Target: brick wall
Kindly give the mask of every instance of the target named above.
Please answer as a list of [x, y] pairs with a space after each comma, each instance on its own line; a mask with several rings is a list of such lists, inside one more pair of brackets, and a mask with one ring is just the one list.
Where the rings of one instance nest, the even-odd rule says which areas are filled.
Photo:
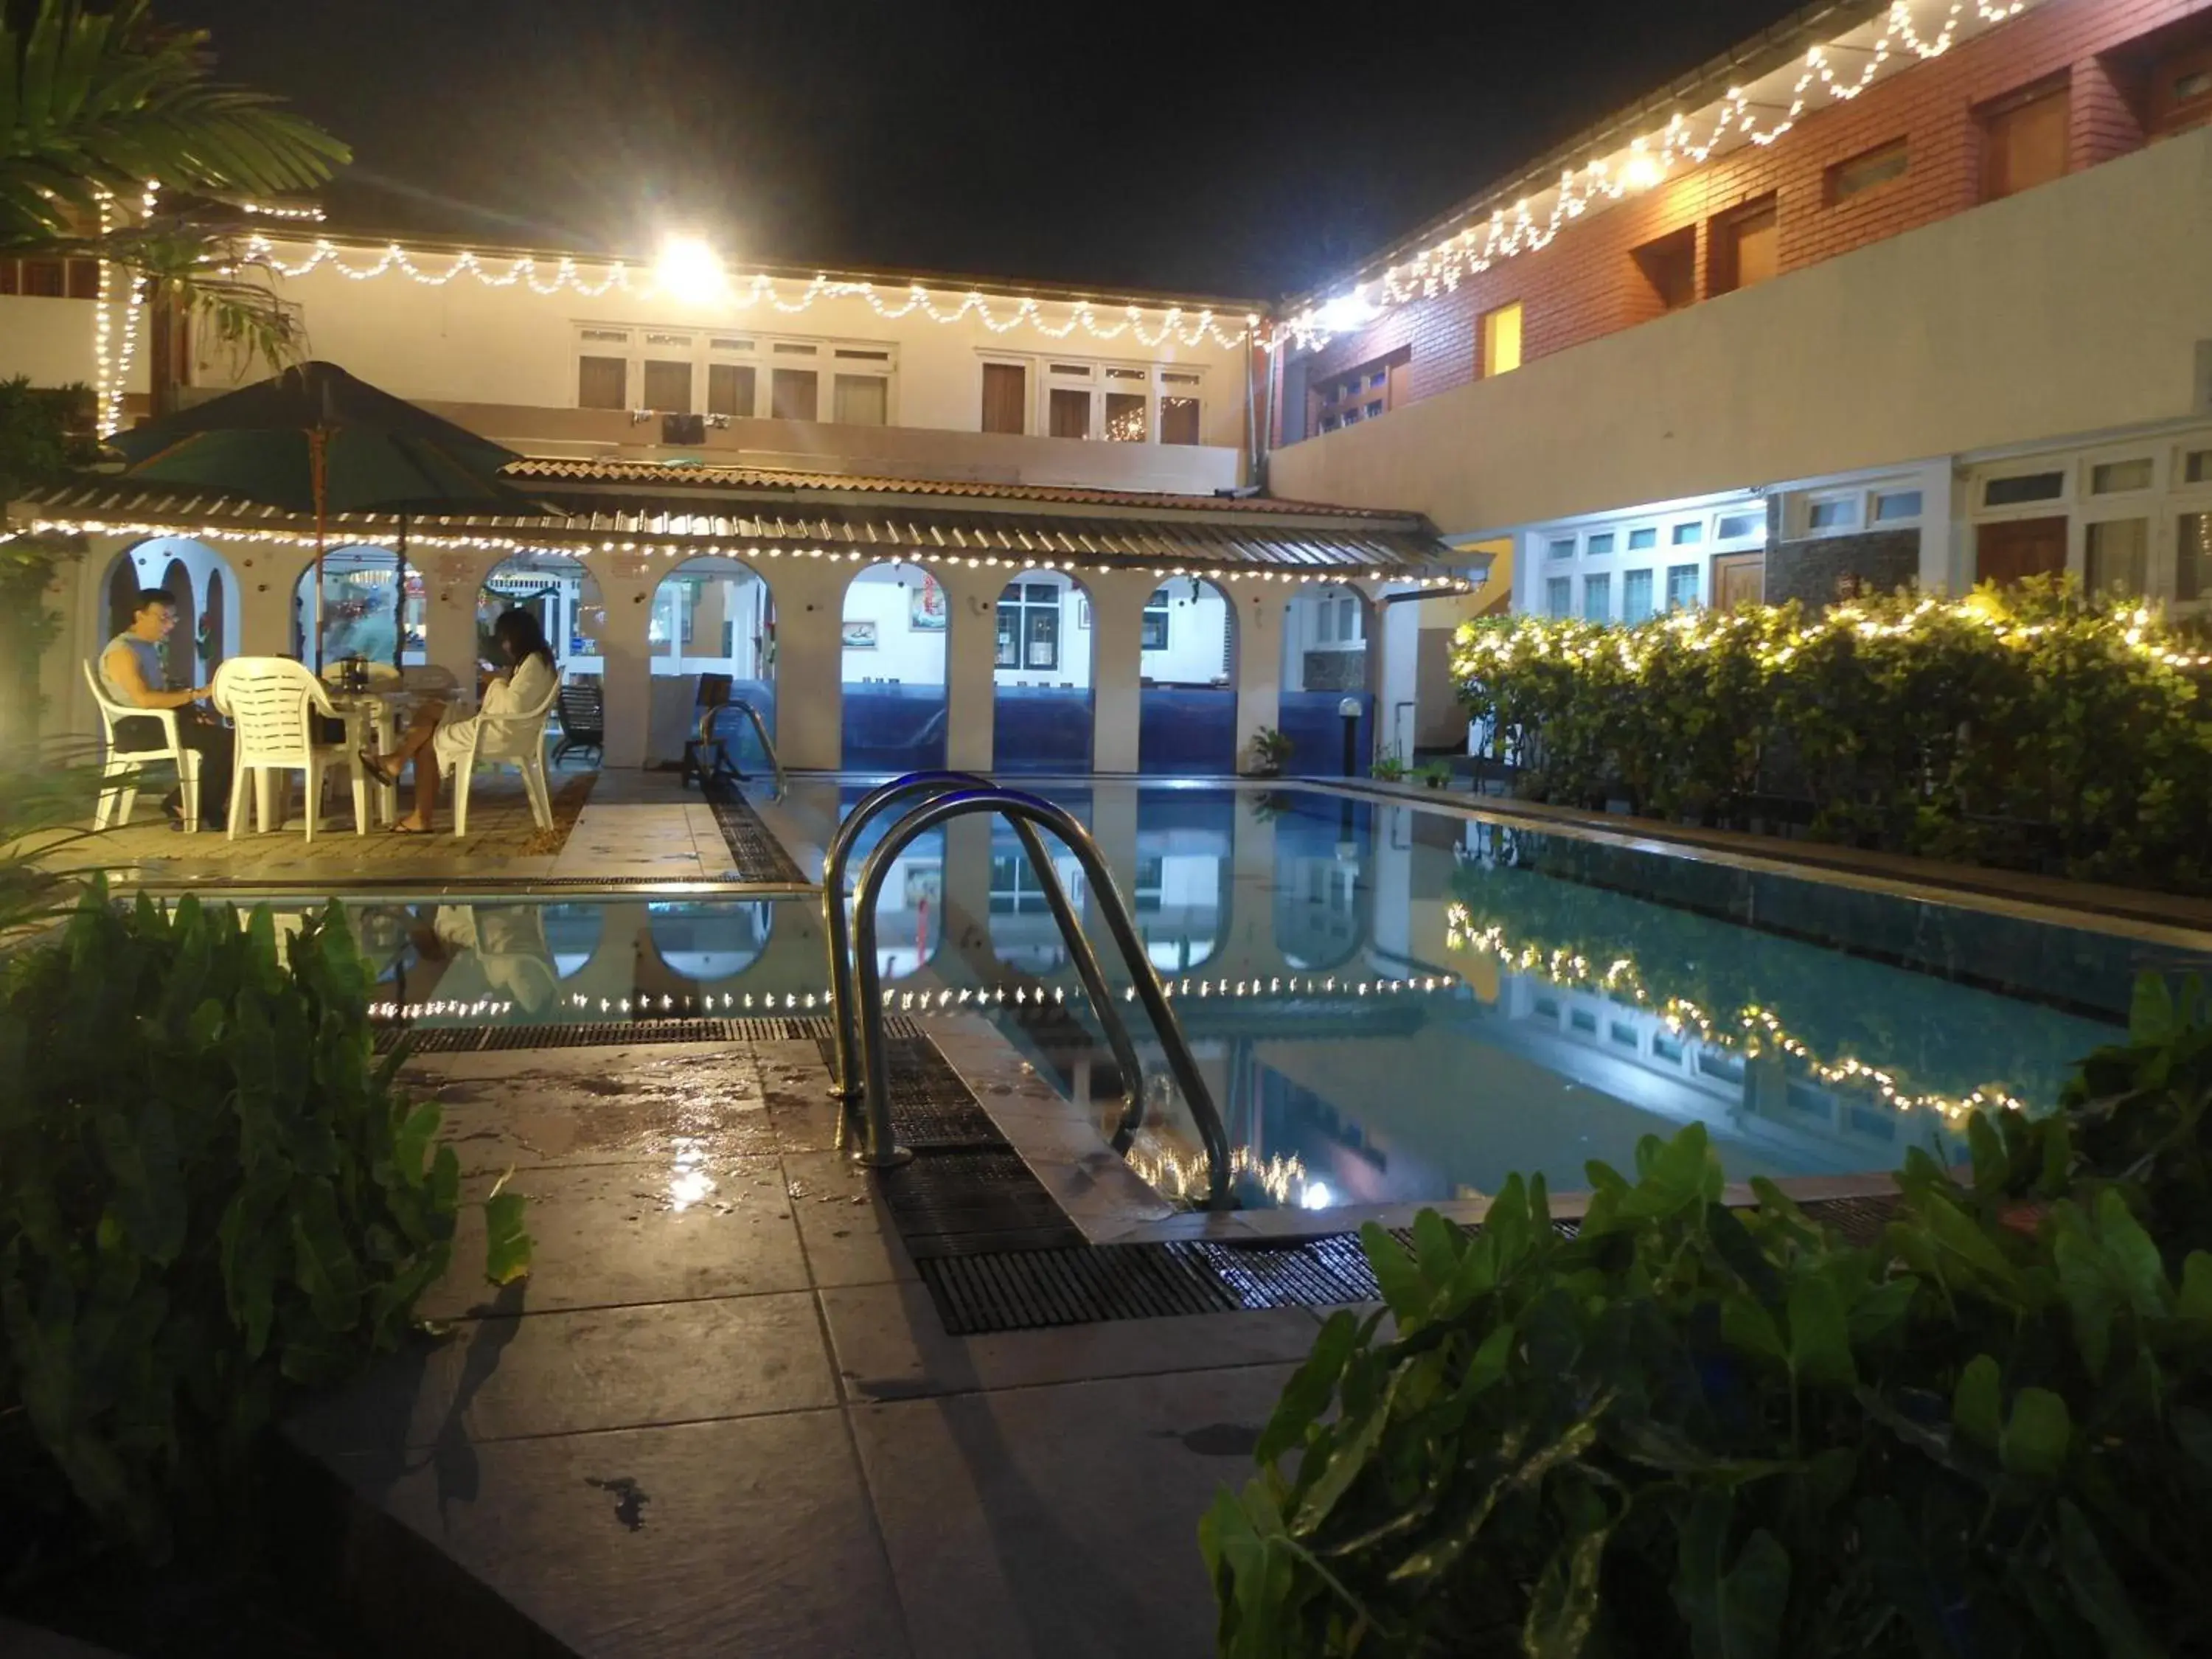
[[1897, 530], [1820, 538], [1770, 545], [1765, 559], [1764, 595], [1767, 604], [1780, 605], [1796, 599], [1815, 611], [1835, 602], [1850, 589], [1871, 594], [1887, 593], [1914, 585], [1918, 573], [1920, 534], [1917, 530]]
[[[1778, 270], [1784, 274], [1975, 206], [1982, 164], [1976, 109], [2016, 89], [2058, 75], [2070, 84], [2069, 168], [2079, 171], [2142, 146], [2139, 43], [2189, 21], [2212, 26], [2212, 0], [2045, 0], [2034, 9], [1887, 79], [1853, 100], [1817, 110], [1770, 147], [1748, 145], [1568, 226], [1544, 250], [1509, 258], [1462, 283], [1455, 293], [1393, 308], [1360, 334], [1340, 337], [1301, 360], [1316, 379], [1410, 344], [1407, 399], [1420, 399], [1469, 380], [1476, 371], [1478, 318], [1498, 305], [1522, 301], [1524, 362], [1659, 316], [1662, 305], [1632, 257], [1632, 250], [1689, 225], [1698, 227], [1698, 294], [1709, 294], [1711, 220], [1771, 191], [1778, 201]], [[1902, 137], [1911, 157], [1904, 175], [1838, 204], [1827, 201], [1827, 168]], [[1299, 435], [1304, 403], [1279, 401], [1274, 441]], [[1728, 304], [1726, 294], [1699, 303]]]

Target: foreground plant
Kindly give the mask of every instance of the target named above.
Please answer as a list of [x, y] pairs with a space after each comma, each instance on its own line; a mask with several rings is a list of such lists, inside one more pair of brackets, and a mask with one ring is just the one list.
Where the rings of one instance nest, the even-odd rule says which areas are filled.
[[1261, 1476], [1208, 1513], [1200, 1536], [1219, 1596], [1224, 1655], [1626, 1655], [1756, 1659], [1772, 1655], [2142, 1655], [2202, 1651], [2212, 1638], [2212, 1541], [2197, 1522], [2212, 1486], [2212, 1253], [2163, 1243], [2142, 1222], [2182, 1212], [2205, 1178], [2197, 1128], [2212, 1080], [2203, 994], [2192, 986], [2179, 1006], [2146, 990], [2130, 1043], [2090, 1060], [2068, 1115], [1974, 1121], [1970, 1185], [1916, 1152], [1900, 1176], [1901, 1212], [1872, 1247], [1844, 1244], [1762, 1182], [1753, 1212], [1723, 1207], [1721, 1168], [1700, 1125], [1640, 1146], [1634, 1180], [1594, 1164], [1590, 1208], [1571, 1237], [1553, 1224], [1541, 1183], [1510, 1182], [1473, 1236], [1425, 1212], [1409, 1250], [1372, 1226], [1363, 1239], [1395, 1328], [1339, 1313], [1287, 1389], [1257, 1449]]
[[[460, 1180], [455, 1153], [434, 1144], [440, 1109], [407, 1101], [394, 1087], [399, 1054], [375, 1061], [366, 1014], [369, 975], [336, 903], [292, 933], [280, 956], [276, 919], [264, 905], [246, 921], [187, 897], [167, 912], [145, 897], [122, 910], [95, 884], [58, 941], [18, 952], [0, 982], [0, 1439], [27, 1432], [88, 1512], [152, 1555], [167, 1552], [178, 1523], [217, 1511], [234, 1497], [252, 1445], [297, 1391], [343, 1379], [408, 1331], [416, 1302], [450, 1265]], [[500, 1192], [487, 1204], [489, 1277], [505, 1283], [527, 1270], [520, 1196]]]

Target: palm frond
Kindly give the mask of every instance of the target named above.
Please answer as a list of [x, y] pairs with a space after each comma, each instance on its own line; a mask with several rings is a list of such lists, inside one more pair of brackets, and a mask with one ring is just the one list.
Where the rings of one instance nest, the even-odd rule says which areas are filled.
[[66, 234], [82, 221], [100, 191], [131, 198], [151, 179], [188, 192], [221, 196], [280, 194], [313, 188], [349, 159], [346, 146], [265, 94], [210, 81], [205, 33], [156, 27], [142, 0], [121, 0], [111, 10], [94, 10], [79, 0], [40, 0], [27, 27], [11, 25], [0, 11], [0, 248]]

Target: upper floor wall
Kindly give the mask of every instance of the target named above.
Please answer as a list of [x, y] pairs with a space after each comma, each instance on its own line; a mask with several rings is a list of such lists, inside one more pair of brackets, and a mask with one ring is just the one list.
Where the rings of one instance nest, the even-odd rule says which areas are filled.
[[[895, 283], [869, 297], [817, 293], [804, 278], [762, 287], [741, 276], [706, 298], [669, 291], [651, 271], [541, 258], [519, 270], [513, 258], [411, 249], [402, 262], [384, 247], [301, 240], [266, 245], [263, 259], [282, 298], [299, 309], [307, 352], [526, 453], [561, 457], [699, 455], [714, 461], [910, 476], [1205, 493], [1243, 482], [1255, 355], [1242, 307], [1206, 318], [1198, 307], [1135, 310], [1103, 301], [1085, 313], [1068, 300], [931, 290], [924, 305]], [[136, 412], [149, 391], [145, 315], [95, 301], [96, 266], [94, 282], [10, 285], [0, 270], [0, 373], [25, 373], [39, 384], [100, 381], [100, 316], [106, 312], [110, 372]], [[268, 372], [203, 342], [185, 396], [209, 396]]]
[[[2212, 118], [2212, 5], [2206, 0], [2039, 0], [2033, 8], [1799, 120], [1771, 143], [1750, 143], [1583, 212], [1544, 245], [1462, 277], [1455, 291], [1392, 307], [1370, 325], [1311, 352], [1285, 354], [1275, 392], [1275, 441], [1287, 446], [1418, 402], [1739, 291], [2113, 160]], [[1827, 54], [1849, 81], [1865, 59], [1834, 48]], [[1895, 298], [1902, 327], [1918, 300]]]
[[[805, 282], [781, 282], [765, 294], [739, 280], [715, 298], [668, 294], [645, 271], [609, 286], [606, 268], [577, 267], [571, 281], [550, 282], [551, 261], [508, 283], [511, 263], [491, 256], [453, 275], [457, 255], [415, 252], [410, 262], [426, 282], [396, 266], [367, 278], [383, 251], [290, 243], [270, 251], [285, 297], [301, 305], [310, 350], [405, 398], [450, 410], [535, 453], [576, 454], [664, 446], [661, 416], [704, 416], [702, 433], [673, 441], [725, 459], [800, 458], [811, 467], [844, 459], [895, 471], [933, 470], [1145, 488], [1213, 488], [1235, 483], [1246, 438], [1249, 349], [1241, 311], [1201, 327], [1196, 312], [1127, 313], [1102, 304], [1087, 328], [1066, 302], [992, 296], [988, 306], [940, 322], [893, 286], [878, 297], [811, 295]], [[212, 351], [202, 356], [195, 379], [211, 385], [236, 379], [236, 370]], [[930, 297], [941, 315], [958, 308], [962, 296], [938, 290]]]
[[1285, 496], [1417, 510], [1455, 536], [1735, 489], [2212, 414], [2212, 126], [2039, 188], [1530, 362], [1513, 374], [1462, 385], [1358, 427], [1277, 452], [1270, 462], [1270, 487]]

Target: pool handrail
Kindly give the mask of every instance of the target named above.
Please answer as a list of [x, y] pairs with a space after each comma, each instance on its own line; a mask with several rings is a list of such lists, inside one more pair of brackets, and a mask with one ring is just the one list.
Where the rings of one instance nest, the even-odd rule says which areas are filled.
[[722, 705], [721, 708], [739, 711], [748, 718], [770, 763], [774, 776], [776, 799], [781, 800], [787, 793], [787, 775], [783, 763], [759, 711], [749, 700], [734, 699]]
[[[844, 897], [845, 872], [861, 830], [896, 802], [912, 794], [993, 788], [989, 779], [969, 772], [928, 770], [909, 774], [869, 792], [839, 826], [825, 855], [823, 881], [824, 935], [828, 948], [834, 1047], [832, 1093], [848, 1104], [864, 1094], [856, 1049], [852, 956]], [[1034, 826], [1018, 819], [1013, 823], [1124, 1079], [1124, 1108], [1112, 1145], [1117, 1152], [1125, 1152], [1144, 1118], [1143, 1068], [1124, 1022], [1120, 1019], [1098, 960]]]
[[[1126, 905], [1093, 837], [1066, 809], [1026, 792], [992, 787], [939, 795], [911, 809], [892, 827], [864, 863], [854, 897], [856, 984], [851, 1012], [856, 1015], [864, 1089], [865, 1137], [859, 1161], [878, 1169], [901, 1164], [912, 1155], [898, 1146], [890, 1121], [881, 975], [876, 952], [876, 906], [896, 856], [922, 834], [956, 817], [987, 813], [1051, 831], [1065, 844], [1084, 870], [1107, 927], [1133, 978], [1133, 994], [1144, 1007], [1165, 1054], [1169, 1068], [1197, 1123], [1209, 1163], [1208, 1208], [1228, 1207], [1231, 1152], [1218, 1111]], [[1109, 1000], [1098, 1006], [1102, 1022], [1110, 1029], [1119, 1018]], [[1078, 929], [1068, 938], [1072, 954], [1082, 935]], [[1041, 863], [1041, 872], [1054, 881], [1048, 863]], [[1141, 1091], [1141, 1079], [1132, 1077], [1132, 1089]], [[1055, 912], [1072, 920], [1072, 910]]]

